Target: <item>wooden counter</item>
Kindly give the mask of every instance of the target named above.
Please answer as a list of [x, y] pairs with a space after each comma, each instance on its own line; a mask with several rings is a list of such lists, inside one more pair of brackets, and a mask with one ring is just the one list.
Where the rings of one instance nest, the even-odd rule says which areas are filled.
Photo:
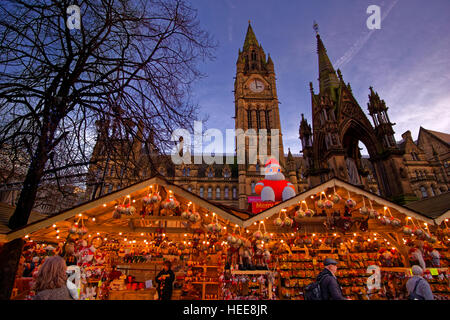
[[109, 300], [155, 300], [156, 288], [148, 288], [150, 289], [140, 290], [113, 290], [109, 292]]

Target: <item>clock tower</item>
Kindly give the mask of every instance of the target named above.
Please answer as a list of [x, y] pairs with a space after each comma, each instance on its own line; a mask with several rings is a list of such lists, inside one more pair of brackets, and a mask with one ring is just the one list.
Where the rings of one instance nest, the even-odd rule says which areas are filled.
[[[274, 65], [270, 55], [266, 58], [264, 50], [258, 42], [249, 21], [247, 32], [242, 52], [239, 48], [238, 58], [236, 64], [236, 76], [234, 85], [235, 103], [235, 130], [242, 129], [244, 133], [254, 129], [258, 139], [245, 138], [245, 164], [239, 164], [239, 205], [241, 209], [247, 208], [247, 195], [253, 194], [253, 184], [262, 178], [261, 171], [267, 158], [272, 156], [278, 159], [282, 167], [285, 168], [285, 160], [282, 139]], [[264, 131], [267, 137], [267, 150], [260, 150], [260, 139], [264, 139]], [[271, 152], [273, 146], [275, 153]], [[260, 155], [266, 153], [266, 157]]]

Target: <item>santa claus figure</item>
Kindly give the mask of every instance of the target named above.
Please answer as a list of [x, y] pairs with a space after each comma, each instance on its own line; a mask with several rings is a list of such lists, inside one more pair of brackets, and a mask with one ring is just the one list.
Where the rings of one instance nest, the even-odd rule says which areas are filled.
[[256, 194], [260, 195], [262, 201], [284, 201], [291, 198], [295, 196], [295, 190], [293, 184], [285, 180], [285, 178], [281, 171], [281, 167], [279, 163], [276, 159], [272, 158], [267, 161], [264, 168], [265, 175], [265, 179], [261, 181], [256, 184], [255, 189]]

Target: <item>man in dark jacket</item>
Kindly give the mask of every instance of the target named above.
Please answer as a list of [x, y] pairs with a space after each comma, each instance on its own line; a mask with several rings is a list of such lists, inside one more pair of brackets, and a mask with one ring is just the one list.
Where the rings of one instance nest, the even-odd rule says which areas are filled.
[[320, 284], [320, 287], [323, 300], [349, 300], [343, 296], [341, 288], [339, 284], [335, 275], [337, 268], [337, 261], [330, 258], [325, 258], [324, 263], [325, 269], [318, 275], [317, 280]]
[[160, 271], [156, 277], [156, 282], [158, 285], [157, 291], [158, 291], [159, 300], [170, 300], [172, 295], [173, 285], [174, 279], [175, 281], [175, 276], [172, 270], [171, 269], [171, 262], [169, 261], [165, 261], [163, 270]]

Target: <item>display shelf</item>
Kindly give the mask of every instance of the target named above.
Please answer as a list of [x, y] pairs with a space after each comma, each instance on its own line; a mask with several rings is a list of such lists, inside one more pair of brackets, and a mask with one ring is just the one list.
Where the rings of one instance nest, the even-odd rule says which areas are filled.
[[237, 275], [259, 275], [264, 275], [272, 272], [269, 270], [234, 270], [230, 272], [232, 273], [230, 274]]

